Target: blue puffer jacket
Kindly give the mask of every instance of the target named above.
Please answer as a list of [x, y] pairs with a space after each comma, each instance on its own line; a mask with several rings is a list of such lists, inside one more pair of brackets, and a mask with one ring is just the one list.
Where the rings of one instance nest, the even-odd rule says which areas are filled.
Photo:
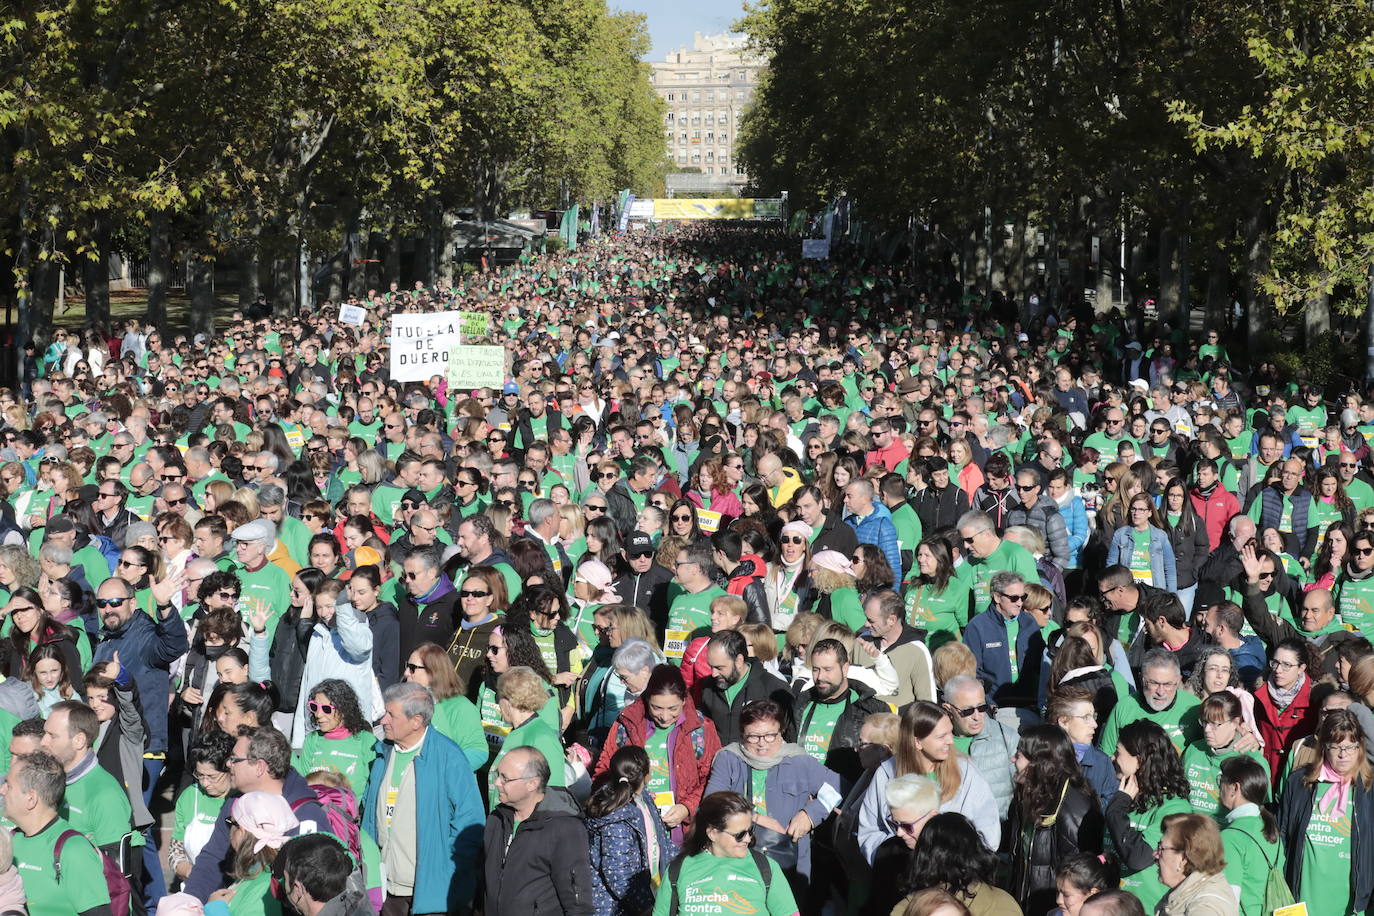
[[[413, 759], [417, 809], [416, 868], [412, 910], [418, 913], [451, 913], [472, 906], [483, 848], [484, 810], [474, 776], [462, 748], [430, 726], [426, 731], [422, 746]], [[378, 809], [382, 803], [381, 790], [394, 745], [387, 744], [385, 754], [373, 763], [364, 796], [361, 828], [376, 841]]]
[[858, 542], [875, 545], [883, 553], [896, 577], [900, 578], [902, 567], [897, 533], [887, 506], [875, 502], [869, 515], [861, 520], [852, 513], [846, 513], [843, 520], [854, 529]]
[[1089, 525], [1084, 501], [1078, 495], [1068, 494], [1068, 499], [1061, 503], [1056, 502], [1067, 529], [1069, 542], [1069, 554], [1068, 569], [1077, 569], [1080, 564], [1081, 551], [1089, 536]]
[[189, 650], [186, 627], [174, 609], [156, 621], [137, 608], [129, 620], [117, 629], [109, 630], [102, 626], [100, 640], [93, 654], [93, 662], [109, 662], [117, 652], [121, 665], [129, 672], [137, 686], [138, 700], [147, 726], [148, 740], [147, 753], [165, 753], [167, 749], [168, 717], [168, 697], [170, 693], [169, 666]]

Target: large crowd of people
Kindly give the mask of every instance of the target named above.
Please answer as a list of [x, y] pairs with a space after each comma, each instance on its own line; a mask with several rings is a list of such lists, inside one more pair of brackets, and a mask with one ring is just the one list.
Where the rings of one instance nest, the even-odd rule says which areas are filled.
[[[363, 325], [341, 324], [334, 304], [294, 318], [234, 313], [213, 337], [142, 326], [61, 330], [27, 350], [21, 386], [0, 392], [0, 750], [4, 758], [0, 910], [45, 916], [458, 914], [1016, 916], [1262, 916], [1297, 899], [1315, 916], [1366, 912], [1374, 888], [1374, 477], [1374, 398], [1233, 360], [1219, 328], [1196, 335], [1126, 315], [965, 289], [911, 263], [878, 264], [837, 248], [832, 261], [801, 261], [794, 240], [762, 228], [681, 228], [593, 238], [577, 249], [467, 274], [452, 287], [392, 289], [348, 301], [367, 311]], [[461, 391], [442, 374], [418, 383], [390, 379], [387, 331], [391, 314], [451, 310], [486, 313], [508, 361], [502, 386]]]

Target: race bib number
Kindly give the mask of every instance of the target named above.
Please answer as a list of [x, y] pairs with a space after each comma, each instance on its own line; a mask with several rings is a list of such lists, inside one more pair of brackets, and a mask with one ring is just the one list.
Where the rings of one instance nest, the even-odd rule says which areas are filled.
[[697, 513], [700, 528], [704, 533], [711, 534], [715, 533], [719, 528], [722, 518], [721, 513], [709, 510], [698, 508]]
[[305, 441], [304, 437], [298, 427], [293, 427], [285, 432], [288, 443], [292, 450], [298, 452], [304, 447]]
[[681, 630], [666, 630], [665, 635], [665, 645], [664, 654], [669, 658], [682, 660], [691, 631]]
[[387, 790], [385, 801], [384, 814], [386, 824], [388, 829], [391, 827], [398, 799], [398, 788], [392, 787]]

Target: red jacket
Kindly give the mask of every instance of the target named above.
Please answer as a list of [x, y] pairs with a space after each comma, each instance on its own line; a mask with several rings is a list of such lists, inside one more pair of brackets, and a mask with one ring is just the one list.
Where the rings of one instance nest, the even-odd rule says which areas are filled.
[[[690, 698], [685, 701], [682, 719], [670, 732], [669, 743], [670, 778], [675, 801], [694, 813], [699, 805], [709, 778], [712, 763], [721, 746], [713, 722], [702, 718]], [[593, 770], [593, 779], [598, 778], [608, 770], [611, 758], [623, 746], [645, 746], [647, 706], [641, 697], [622, 711], [610, 731]], [[690, 825], [692, 818], [691, 813], [683, 823], [684, 828]]]
[[1209, 498], [1202, 497], [1195, 486], [1188, 491], [1194, 509], [1204, 522], [1209, 539], [1209, 550], [1216, 550], [1221, 543], [1225, 533], [1225, 527], [1229, 520], [1241, 511], [1238, 499], [1218, 483]]
[[1276, 789], [1280, 784], [1282, 758], [1289, 749], [1300, 740], [1314, 733], [1320, 709], [1311, 703], [1312, 677], [1305, 676], [1304, 684], [1292, 702], [1282, 712], [1278, 711], [1271, 695], [1267, 681], [1255, 693], [1256, 702], [1254, 712], [1257, 725], [1264, 743], [1263, 753], [1270, 770], [1273, 785]]

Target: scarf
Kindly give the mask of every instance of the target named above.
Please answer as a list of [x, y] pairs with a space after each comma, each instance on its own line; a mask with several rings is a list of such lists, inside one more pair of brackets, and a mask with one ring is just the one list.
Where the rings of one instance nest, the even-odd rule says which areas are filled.
[[1323, 762], [1321, 768], [1319, 781], [1332, 784], [1318, 802], [1318, 809], [1321, 814], [1338, 818], [1342, 817], [1346, 812], [1351, 793], [1351, 783], [1348, 777], [1343, 777], [1334, 771], [1330, 766]]
[[1292, 687], [1287, 689], [1281, 689], [1271, 682], [1268, 685], [1269, 692], [1277, 707], [1282, 710], [1287, 708], [1295, 699], [1305, 684], [1306, 676], [1300, 674]]
[[789, 757], [806, 756], [806, 751], [798, 745], [793, 743], [784, 743], [773, 756], [765, 757], [757, 755], [740, 743], [733, 743], [722, 748], [722, 752], [731, 753], [741, 758], [754, 770], [769, 770]]
[[1197, 494], [1205, 500], [1210, 499], [1211, 495], [1216, 490], [1219, 485], [1219, 480], [1206, 487], [1197, 484], [1194, 489]]
[[351, 736], [352, 732], [345, 725], [341, 725], [330, 731], [321, 733], [323, 738], [330, 740], [342, 740]]

